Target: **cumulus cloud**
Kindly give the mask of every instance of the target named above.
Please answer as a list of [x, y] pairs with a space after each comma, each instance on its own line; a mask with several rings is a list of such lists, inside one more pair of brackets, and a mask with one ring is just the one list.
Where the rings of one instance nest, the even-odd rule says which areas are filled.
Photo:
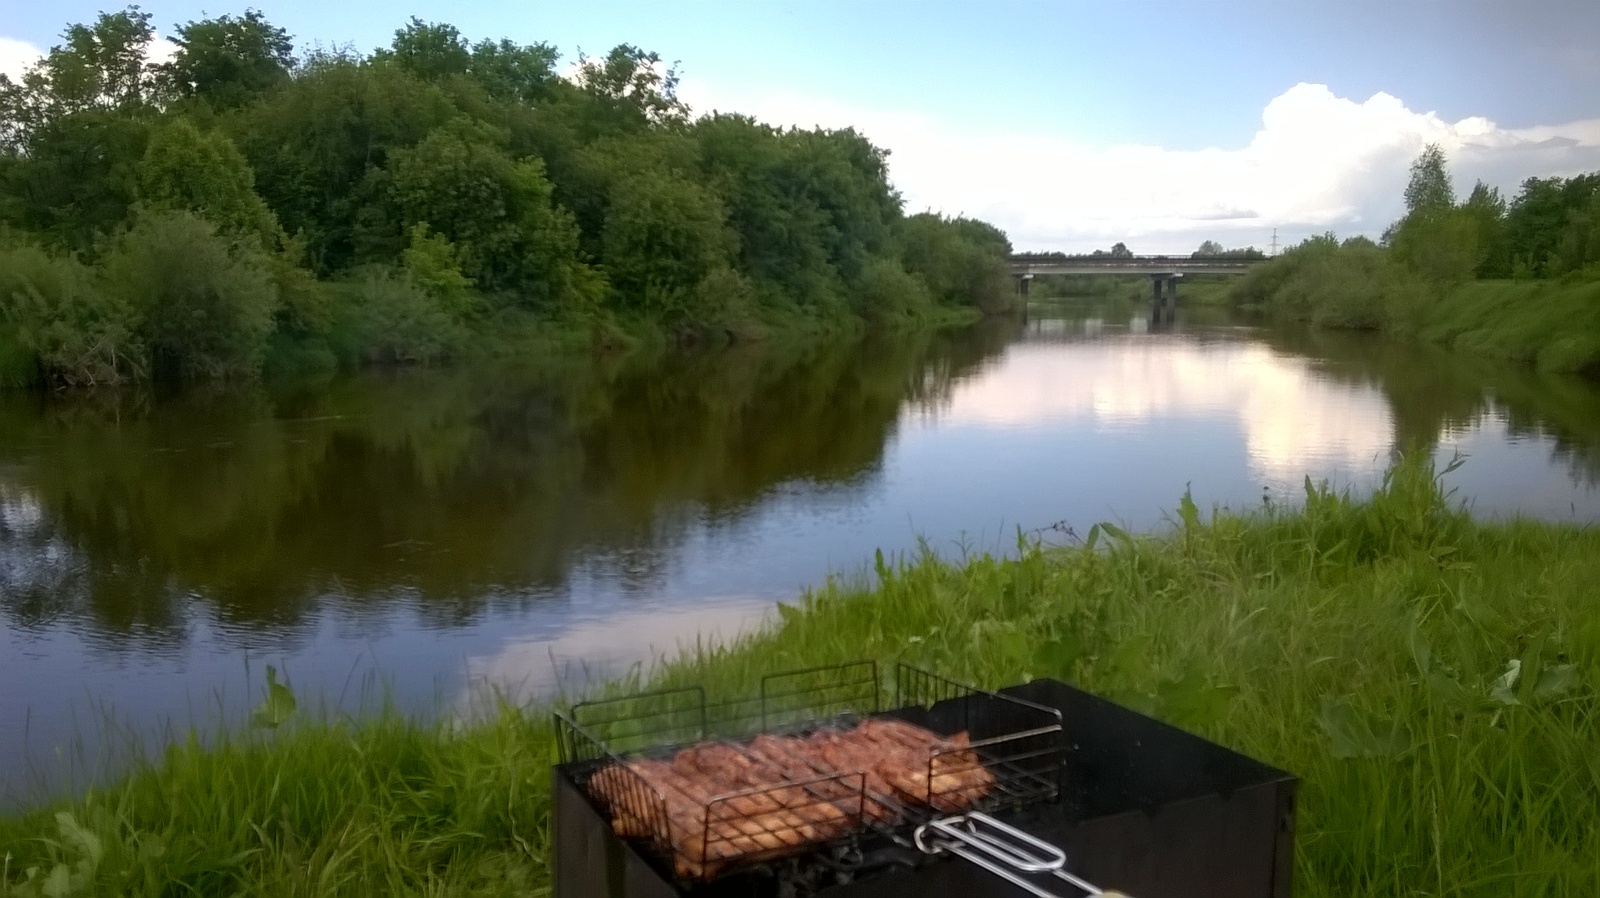
[[0, 74], [7, 75], [12, 81], [17, 81], [26, 69], [42, 57], [42, 51], [27, 42], [7, 37], [0, 37]]
[[1097, 146], [1058, 137], [1023, 133], [974, 133], [933, 117], [860, 108], [796, 94], [741, 97], [733, 103], [709, 86], [687, 80], [679, 92], [696, 110], [736, 109], [777, 124], [856, 128], [890, 151], [891, 176], [911, 211], [930, 210], [981, 217], [1002, 226], [1020, 249], [1086, 250], [1124, 241], [1141, 252], [1189, 251], [1206, 239], [1265, 246], [1273, 227], [1289, 242], [1323, 231], [1376, 236], [1401, 213], [1401, 196], [1410, 162], [1427, 142], [1439, 142], [1450, 157], [1459, 192], [1465, 193], [1477, 178], [1508, 192], [1527, 176], [1575, 173], [1600, 168], [1600, 120], [1518, 130], [1505, 129], [1480, 116], [1449, 123], [1432, 112], [1418, 112], [1384, 92], [1362, 101], [1337, 96], [1325, 85], [1300, 83], [1268, 102], [1257, 132], [1242, 146], [1183, 151], [1143, 145]]
[[[14, 81], [18, 81], [25, 71], [44, 57], [44, 51], [27, 42], [9, 37], [0, 36], [0, 72], [8, 76]], [[146, 61], [152, 64], [160, 64], [170, 61], [179, 49], [176, 43], [157, 34], [153, 39], [146, 54]]]

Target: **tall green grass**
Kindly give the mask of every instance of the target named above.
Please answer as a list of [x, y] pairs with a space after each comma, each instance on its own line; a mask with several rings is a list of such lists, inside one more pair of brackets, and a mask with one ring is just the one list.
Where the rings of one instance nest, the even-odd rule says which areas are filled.
[[[1295, 891], [1299, 896], [1600, 895], [1600, 622], [1593, 585], [1600, 581], [1600, 531], [1566, 525], [1476, 522], [1452, 503], [1431, 468], [1404, 463], [1365, 501], [1308, 484], [1302, 505], [1206, 515], [1184, 496], [1167, 533], [1143, 537], [1101, 524], [1061, 547], [1023, 538], [1016, 558], [880, 558], [872, 575], [833, 580], [780, 610], [771, 627], [727, 643], [698, 645], [634, 682], [703, 683], [730, 695], [752, 689], [763, 672], [866, 657], [910, 661], [993, 687], [1040, 675], [1066, 678], [1302, 776]], [[545, 882], [550, 734], [541, 709], [503, 708], [496, 717], [469, 726], [408, 722], [390, 714], [363, 721], [286, 722], [275, 731], [178, 745], [108, 788], [0, 824], [0, 852], [11, 856], [0, 895], [71, 894], [189, 895], [535, 894]]]

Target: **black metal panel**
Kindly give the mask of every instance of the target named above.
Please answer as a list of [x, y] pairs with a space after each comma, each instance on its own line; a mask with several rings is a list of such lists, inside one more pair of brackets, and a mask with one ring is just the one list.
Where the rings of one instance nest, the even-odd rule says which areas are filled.
[[[1060, 682], [1042, 680], [1002, 690], [1002, 694], [1061, 711], [1066, 742], [1064, 787], [1060, 801], [1008, 813], [1005, 819], [1068, 851], [1069, 869], [1091, 882], [1143, 898], [1290, 898], [1296, 782], [1294, 776]], [[861, 848], [871, 858], [902, 861], [843, 875], [798, 863], [693, 886], [674, 886], [669, 874], [616, 836], [561, 765], [555, 772], [555, 898], [776, 898], [799, 895], [821, 898], [1023, 898], [1027, 893], [961, 861], [922, 858], [875, 835], [864, 836]], [[987, 726], [1006, 727], [1004, 719], [951, 720], [945, 715], [965, 710], [939, 703], [931, 710], [912, 707], [889, 712], [911, 721], [972, 728], [977, 737]], [[1061, 895], [1075, 894], [1064, 882], [1042, 880]]]

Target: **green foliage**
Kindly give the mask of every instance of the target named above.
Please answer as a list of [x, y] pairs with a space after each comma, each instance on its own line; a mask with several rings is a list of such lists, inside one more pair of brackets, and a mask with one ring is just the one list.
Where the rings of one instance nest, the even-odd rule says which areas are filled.
[[331, 328], [331, 339], [337, 356], [351, 364], [382, 363], [427, 363], [440, 360], [454, 353], [467, 343], [466, 329], [443, 298], [429, 291], [407, 275], [379, 267], [359, 272], [335, 288], [339, 300]]
[[1450, 209], [1455, 206], [1455, 196], [1442, 148], [1437, 143], [1428, 143], [1411, 165], [1409, 181], [1403, 194], [1408, 215], [1432, 213]]
[[[1005, 235], [966, 218], [914, 224], [902, 234], [901, 199], [889, 182], [884, 152], [854, 131], [778, 129], [738, 116], [717, 115], [694, 122], [676, 94], [678, 74], [657, 55], [625, 43], [600, 56], [579, 56], [570, 79], [557, 74], [560, 55], [548, 44], [466, 39], [453, 25], [412, 19], [370, 56], [348, 49], [313, 52], [296, 63], [289, 35], [255, 11], [191, 21], [177, 29], [173, 60], [153, 67], [143, 62], [153, 36], [149, 16], [132, 7], [66, 31], [66, 41], [20, 81], [0, 83], [0, 220], [52, 251], [70, 251], [88, 265], [165, 213], [187, 213], [211, 223], [222, 237], [256, 243], [246, 267], [264, 274], [275, 300], [221, 306], [275, 308], [269, 333], [257, 340], [256, 314], [216, 325], [241, 341], [224, 352], [215, 341], [180, 362], [167, 313], [141, 299], [139, 334], [161, 363], [146, 368], [152, 376], [247, 375], [261, 366], [255, 344], [269, 345], [274, 370], [322, 367], [329, 358], [420, 361], [457, 353], [469, 342], [510, 348], [505, 334], [589, 330], [598, 344], [613, 344], [619, 328], [661, 329], [680, 337], [752, 337], [778, 330], [851, 330], [865, 319], [929, 321], [964, 313], [930, 309], [925, 293], [946, 305], [1004, 312], [1014, 291], [1004, 272]], [[13, 338], [5, 343], [7, 380], [38, 361]], [[445, 315], [444, 339], [423, 339], [418, 328]], [[339, 307], [371, 299], [371, 309]]]
[[891, 259], [875, 258], [868, 262], [856, 293], [860, 313], [869, 320], [887, 323], [914, 319], [931, 304], [931, 299], [927, 286], [921, 279], [909, 273], [897, 262]]
[[1016, 290], [1004, 260], [1011, 250], [1010, 242], [1002, 232], [987, 223], [962, 217], [948, 219], [933, 213], [922, 213], [905, 218], [900, 224], [897, 240], [907, 269], [921, 277], [937, 301], [951, 305], [973, 305], [990, 315], [1010, 310]]
[[475, 281], [462, 273], [460, 254], [454, 244], [442, 235], [429, 233], [427, 224], [418, 222], [409, 232], [409, 243], [401, 258], [403, 268], [417, 285], [440, 301], [443, 307], [460, 315], [468, 313], [474, 303], [471, 291]]
[[602, 240], [603, 258], [609, 260], [606, 268], [619, 308], [637, 310], [669, 320], [692, 314], [693, 291], [713, 270], [729, 266], [735, 241], [725, 222], [727, 213], [716, 194], [679, 173], [649, 169], [616, 177], [610, 187]]
[[1518, 194], [1507, 207], [1504, 228], [1510, 273], [1526, 277], [1547, 277], [1579, 270], [1600, 260], [1600, 246], [1596, 245], [1595, 227], [1600, 218], [1595, 212], [1600, 196], [1600, 172], [1569, 178], [1530, 178], [1523, 183]]
[[189, 212], [142, 214], [108, 252], [100, 268], [102, 289], [140, 316], [139, 336], [152, 353], [152, 368], [182, 378], [248, 378], [258, 374], [280, 299], [260, 249], [221, 236], [212, 224]]
[[49, 121], [30, 134], [26, 156], [9, 167], [4, 185], [8, 200], [3, 207], [14, 222], [53, 245], [80, 251], [91, 251], [102, 238], [124, 223], [137, 196], [137, 166], [144, 155], [150, 128], [144, 121], [106, 110], [92, 109]]
[[137, 115], [153, 93], [154, 74], [146, 59], [154, 34], [149, 14], [132, 5], [119, 13], [101, 13], [93, 25], [70, 24], [63, 34], [64, 43], [51, 48], [44, 58], [24, 72], [19, 83], [0, 75], [0, 148], [33, 152], [33, 138], [45, 127], [77, 113], [97, 111]]
[[233, 142], [220, 132], [203, 133], [185, 118], [174, 119], [153, 134], [137, 170], [139, 198], [151, 210], [190, 211], [211, 222], [223, 233], [241, 237], [252, 237], [271, 247], [280, 231], [275, 217], [254, 190], [253, 172]]
[[1409, 215], [1395, 228], [1389, 243], [1397, 260], [1428, 281], [1440, 284], [1458, 283], [1472, 277], [1489, 256], [1482, 242], [1480, 219], [1471, 210], [1452, 207], [1443, 209], [1419, 211]]
[[553, 203], [551, 186], [538, 159], [514, 160], [505, 149], [503, 135], [475, 123], [460, 120], [432, 133], [413, 149], [395, 149], [387, 176], [387, 195], [404, 230], [423, 222], [446, 237], [459, 249], [465, 272], [486, 289], [508, 293], [516, 303], [554, 309], [575, 310], [588, 308], [598, 300], [599, 277], [577, 257], [578, 230], [570, 214]]
[[144, 374], [146, 353], [137, 333], [139, 317], [126, 301], [101, 288], [90, 269], [70, 258], [52, 257], [39, 247], [24, 244], [0, 249], [0, 322], [5, 325], [10, 348], [0, 347], [10, 358], [0, 364], [0, 378], [17, 385], [39, 379], [56, 385], [89, 386], [116, 384]]
[[1331, 234], [1310, 238], [1271, 261], [1254, 267], [1235, 285], [1232, 294], [1236, 303], [1267, 311], [1276, 317], [1310, 323], [1317, 326], [1363, 329], [1404, 329], [1410, 322], [1423, 288], [1413, 273], [1395, 263], [1387, 252], [1363, 237], [1340, 242]]
[[[391, 150], [413, 146], [457, 114], [448, 97], [438, 86], [423, 82], [397, 67], [368, 65], [346, 56], [322, 55], [309, 58], [291, 84], [243, 110], [228, 126], [255, 171], [256, 189], [288, 232], [304, 234], [308, 264], [323, 277], [374, 259], [392, 260], [402, 248], [402, 230], [388, 221], [379, 182]], [[366, 233], [372, 218], [378, 221], [375, 238]], [[376, 249], [363, 245], [372, 238], [382, 241]]]
[[171, 98], [200, 100], [217, 110], [234, 109], [288, 83], [294, 63], [292, 42], [286, 30], [271, 25], [258, 10], [248, 9], [240, 18], [228, 15], [188, 23], [178, 27], [172, 40], [178, 47], [170, 61], [158, 67], [157, 72], [164, 92]]

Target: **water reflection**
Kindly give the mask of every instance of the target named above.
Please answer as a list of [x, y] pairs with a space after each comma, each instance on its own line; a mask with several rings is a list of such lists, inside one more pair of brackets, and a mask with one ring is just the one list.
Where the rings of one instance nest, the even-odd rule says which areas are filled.
[[619, 589], [647, 589], [678, 545], [685, 515], [703, 516], [718, 527], [734, 527], [779, 484], [802, 483], [850, 491], [874, 477], [903, 405], [934, 402], [999, 343], [982, 334], [793, 350], [777, 347], [611, 367], [587, 363], [557, 370], [412, 372], [354, 379], [325, 390], [287, 394], [222, 391], [168, 398], [118, 395], [87, 402], [0, 401], [0, 529], [6, 592], [0, 604], [12, 626], [40, 629], [70, 617], [92, 623], [97, 633], [158, 644], [184, 638], [183, 598], [196, 593], [215, 607], [225, 630], [291, 630], [326, 601], [353, 606], [412, 602], [434, 626], [464, 626], [489, 607], [510, 610], [561, 592], [579, 554], [592, 566], [610, 563]]
[[[1473, 456], [1453, 481], [1480, 511], [1600, 521], [1600, 389], [1593, 383], [1351, 335], [1275, 333], [1221, 323], [1159, 322], [1118, 310], [987, 324], [964, 333], [802, 347], [766, 344], [713, 355], [405, 372], [349, 378], [313, 389], [121, 393], [78, 398], [0, 395], [0, 683], [0, 771], [85, 736], [83, 707], [103, 703], [125, 720], [214, 719], [245, 709], [264, 660], [289, 671], [298, 689], [344, 703], [352, 682], [380, 681], [401, 706], [422, 711], [464, 705], [485, 686], [533, 695], [575, 672], [611, 672], [712, 629], [728, 635], [755, 624], [772, 604], [835, 571], [856, 571], [877, 547], [1006, 548], [1019, 530], [1108, 520], [1155, 528], [1187, 488], [1201, 506], [1257, 504], [1263, 494], [1293, 497], [1305, 475], [1359, 488], [1376, 478], [1398, 445]], [[1, 771], [0, 801], [17, 786]]]

